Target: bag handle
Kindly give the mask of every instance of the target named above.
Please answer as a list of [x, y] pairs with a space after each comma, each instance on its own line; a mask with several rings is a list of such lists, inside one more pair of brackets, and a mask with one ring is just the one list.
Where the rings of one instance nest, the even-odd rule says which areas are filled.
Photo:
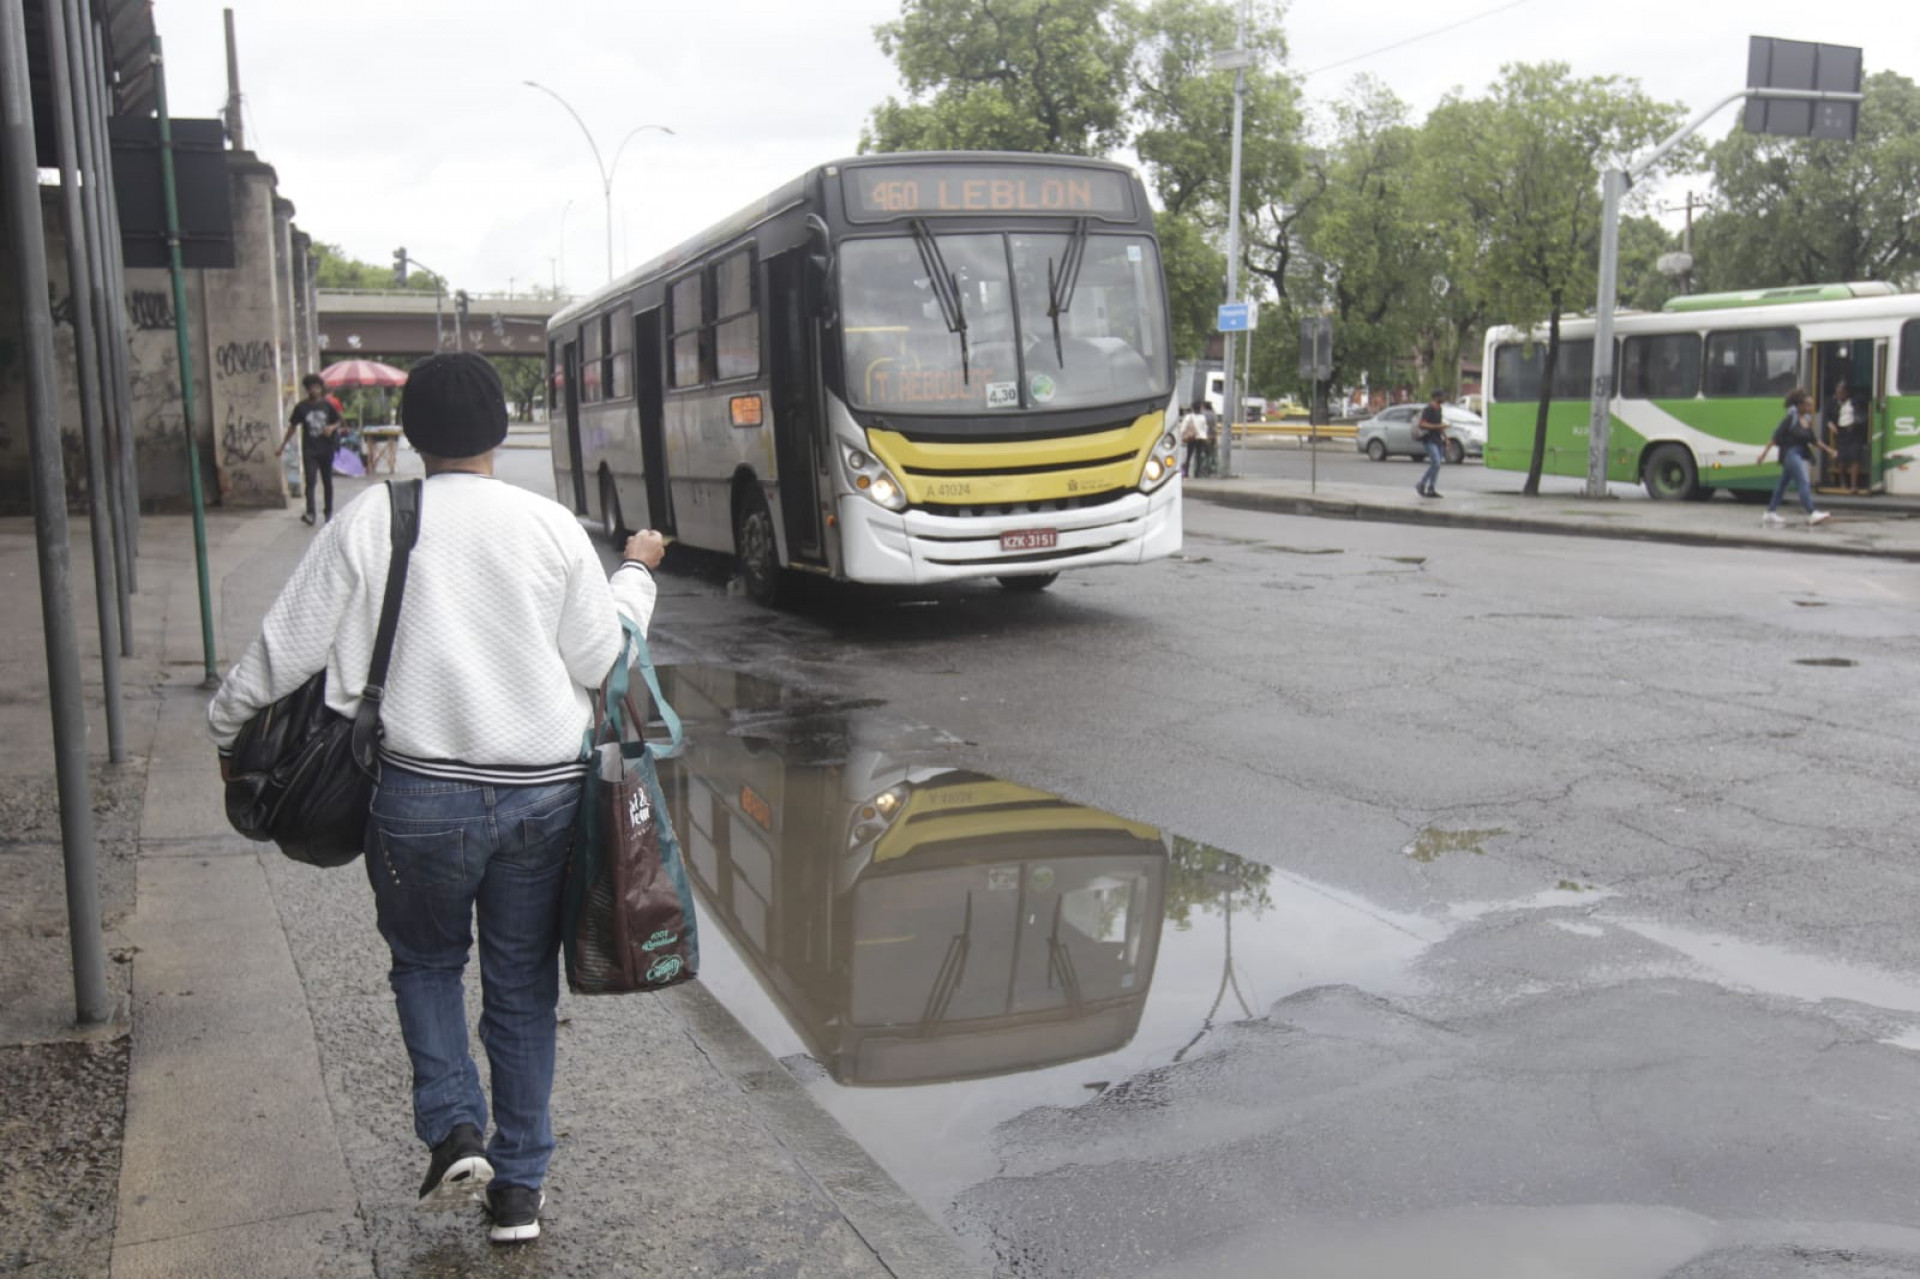
[[601, 731], [617, 742], [624, 736], [625, 723], [622, 711], [630, 686], [630, 663], [637, 660], [645, 683], [653, 698], [668, 732], [666, 743], [652, 742], [646, 743], [657, 758], [672, 758], [680, 752], [684, 739], [682, 722], [662, 693], [644, 634], [632, 620], [622, 614], [620, 618], [623, 634], [621, 651], [603, 686], [603, 700], [606, 712]]
[[380, 733], [380, 711], [412, 549], [417, 541], [423, 480], [401, 482], [387, 481], [390, 504], [391, 550], [382, 608], [366, 683], [354, 720], [351, 738], [352, 757], [363, 770], [371, 773]]

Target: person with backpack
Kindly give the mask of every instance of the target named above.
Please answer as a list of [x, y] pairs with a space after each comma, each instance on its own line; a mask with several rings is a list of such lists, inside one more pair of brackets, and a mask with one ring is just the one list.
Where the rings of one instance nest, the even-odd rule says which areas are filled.
[[1197, 479], [1200, 475], [1199, 464], [1203, 457], [1207, 428], [1205, 417], [1201, 405], [1195, 404], [1182, 416], [1178, 424], [1179, 438], [1185, 446], [1185, 459], [1181, 474]]
[[1814, 447], [1833, 457], [1837, 451], [1819, 438], [1814, 424], [1812, 398], [1804, 388], [1795, 387], [1785, 398], [1786, 414], [1776, 427], [1769, 442], [1762, 450], [1756, 464], [1764, 464], [1770, 451], [1778, 450], [1782, 470], [1762, 520], [1763, 526], [1781, 526], [1786, 522], [1777, 509], [1790, 481], [1795, 485], [1810, 527], [1830, 519], [1829, 513], [1816, 509], [1808, 471]]

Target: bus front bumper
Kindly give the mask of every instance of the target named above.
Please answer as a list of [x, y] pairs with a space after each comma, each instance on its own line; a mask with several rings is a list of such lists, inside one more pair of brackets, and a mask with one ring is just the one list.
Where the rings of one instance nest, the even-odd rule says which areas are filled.
[[[1069, 511], [1021, 512], [962, 517], [938, 515], [923, 511], [889, 512], [863, 496], [847, 495], [839, 501], [844, 572], [850, 580], [879, 584], [918, 584], [986, 577], [1040, 574], [1096, 565], [1141, 563], [1178, 552], [1183, 532], [1181, 486], [1177, 477], [1149, 495], [1135, 490], [1114, 501]], [[1056, 545], [1044, 550], [1002, 550], [1002, 534], [1052, 530]]]

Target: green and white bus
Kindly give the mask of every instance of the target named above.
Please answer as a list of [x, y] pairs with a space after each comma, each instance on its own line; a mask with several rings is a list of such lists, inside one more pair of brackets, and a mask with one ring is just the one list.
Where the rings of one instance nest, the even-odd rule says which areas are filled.
[[[1771, 492], [1779, 467], [1754, 463], [1784, 412], [1783, 398], [1794, 386], [1805, 386], [1824, 407], [1841, 381], [1868, 397], [1867, 471], [1875, 494], [1920, 494], [1920, 294], [1900, 292], [1888, 283], [1865, 282], [1678, 297], [1656, 313], [1621, 313], [1616, 320], [1616, 396], [1612, 403], [1608, 479], [1643, 484], [1654, 499], [1702, 500], [1723, 487], [1739, 499]], [[1494, 327], [1486, 339], [1488, 467], [1524, 471], [1530, 463], [1546, 348], [1544, 325], [1530, 335], [1512, 327]], [[1551, 393], [1543, 473], [1572, 476], [1587, 474], [1593, 319], [1562, 318], [1561, 345]], [[1838, 480], [1825, 457], [1821, 481]]]

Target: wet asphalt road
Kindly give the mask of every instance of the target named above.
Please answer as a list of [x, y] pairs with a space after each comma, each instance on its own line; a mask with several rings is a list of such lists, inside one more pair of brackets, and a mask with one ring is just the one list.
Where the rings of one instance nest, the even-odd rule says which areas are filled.
[[[744, 709], [707, 708], [771, 774], [709, 758], [706, 815], [731, 823], [728, 909], [711, 911], [705, 981], [897, 1178], [1007, 1275], [1733, 1276], [1920, 1275], [1920, 955], [1911, 846], [1915, 583], [1902, 566], [1736, 551], [1277, 517], [1189, 504], [1186, 554], [1155, 566], [1070, 575], [1036, 598], [971, 587], [918, 594], [818, 588], [780, 614], [728, 594], [720, 561], [676, 551], [656, 623], [661, 659], [751, 673], [765, 682]], [[1076, 887], [1044, 829], [978, 828], [1021, 848], [947, 885], [900, 877], [926, 845], [854, 866], [844, 825], [800, 823], [796, 768], [825, 792], [903, 776], [913, 815], [1039, 794], [1158, 833], [1168, 861], [1116, 907], [1121, 862]], [[986, 1078], [938, 1082], [987, 1052], [957, 1040], [910, 1084], [878, 1087], [836, 1046], [872, 1006], [926, 1039], [962, 1021], [975, 977], [995, 971], [1032, 1013]], [[1059, 899], [1052, 921], [1028, 911], [1037, 969], [995, 968], [988, 916], [996, 889]], [[896, 947], [924, 933], [946, 949], [890, 969], [915, 997], [862, 983], [861, 944]], [[1122, 953], [1131, 927], [1135, 1004], [1095, 1033], [1102, 955]], [[836, 926], [853, 934], [839, 967], [795, 958]], [[543, 490], [544, 454], [509, 454], [505, 472]], [[740, 834], [741, 811], [783, 838]], [[1138, 921], [1158, 908], [1151, 952]]]

